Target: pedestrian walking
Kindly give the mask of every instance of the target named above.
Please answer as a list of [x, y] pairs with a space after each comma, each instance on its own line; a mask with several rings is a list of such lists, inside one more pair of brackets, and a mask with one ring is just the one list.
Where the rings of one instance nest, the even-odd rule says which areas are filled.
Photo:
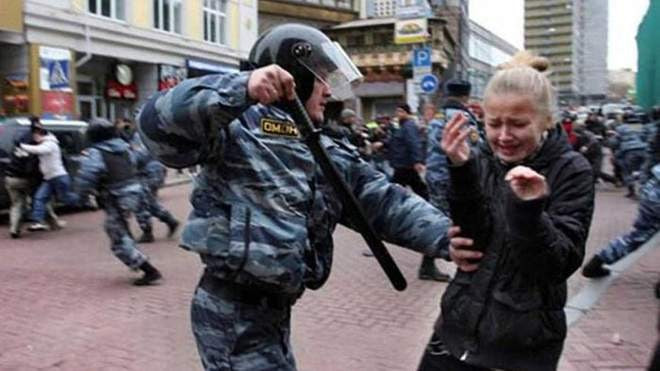
[[128, 218], [139, 209], [143, 190], [136, 173], [136, 160], [127, 143], [120, 138], [114, 125], [105, 119], [93, 119], [87, 130], [87, 137], [91, 145], [81, 163], [79, 171], [75, 179], [75, 188], [80, 195], [84, 196], [96, 191], [99, 195], [100, 204], [106, 214], [104, 229], [110, 239], [112, 252], [119, 260], [131, 269], [144, 271], [144, 275], [133, 282], [137, 286], [149, 285], [162, 278], [162, 274], [149, 262], [147, 256], [138, 248], [129, 228]]
[[136, 158], [137, 168], [137, 175], [143, 189], [143, 194], [140, 200], [140, 206], [135, 213], [136, 218], [143, 234], [137, 239], [137, 243], [150, 243], [155, 241], [151, 219], [152, 216], [156, 218], [167, 225], [168, 229], [167, 237], [170, 238], [175, 234], [180, 222], [162, 205], [158, 202], [157, 195], [159, 188], [163, 185], [166, 172], [165, 166], [156, 159], [145, 147], [136, 131], [132, 122], [126, 118], [116, 121], [115, 126], [119, 132], [121, 137], [128, 143]]
[[488, 150], [474, 152], [468, 143], [467, 118], [461, 114], [455, 116], [444, 129], [441, 145], [450, 162], [450, 208], [455, 227], [451, 228], [450, 257], [458, 266], [457, 273], [443, 294], [440, 314], [433, 334], [420, 363], [419, 370], [556, 370], [566, 335], [566, 318], [563, 310], [567, 293], [566, 281], [581, 264], [593, 210], [594, 190], [590, 165], [581, 155], [572, 150], [561, 127], [553, 124], [552, 116], [555, 111], [555, 97], [551, 82], [543, 73], [548, 67], [547, 60], [522, 52], [498, 71], [487, 85], [484, 96], [485, 126]]
[[393, 167], [394, 171], [392, 182], [397, 183], [403, 186], [409, 186], [416, 194], [425, 199], [428, 199], [428, 193], [427, 188], [421, 177], [425, 170], [424, 159], [424, 154], [422, 153], [421, 140], [417, 126], [412, 118], [412, 112], [410, 108], [406, 103], [402, 103], [396, 108], [395, 113], [398, 120], [398, 125], [391, 127], [388, 140], [385, 144], [389, 163]]
[[31, 132], [35, 144], [20, 143], [20, 149], [30, 154], [37, 155], [39, 160], [39, 167], [43, 180], [34, 195], [33, 202], [32, 217], [33, 223], [28, 229], [32, 231], [48, 230], [49, 226], [45, 222], [48, 211], [48, 204], [54, 195], [60, 201], [67, 205], [72, 206], [78, 205], [80, 201], [76, 194], [71, 191], [71, 180], [63, 164], [60, 146], [58, 140], [53, 134], [48, 132], [38, 119], [34, 119], [31, 124]]
[[[191, 311], [192, 327], [205, 370], [296, 370], [295, 361], [289, 340], [291, 307], [307, 288], [319, 289], [328, 278], [332, 260], [332, 233], [342, 217], [342, 204], [321, 171], [292, 118], [292, 110], [286, 102], [298, 95], [312, 121], [318, 126], [323, 122], [326, 103], [331, 96], [341, 101], [350, 97], [352, 84], [359, 78], [359, 71], [337, 44], [315, 28], [296, 24], [284, 24], [271, 29], [259, 37], [248, 56], [253, 71], [208, 76], [187, 80], [168, 91], [159, 93], [147, 101], [139, 116], [139, 129], [148, 148], [167, 165], [179, 167], [203, 164], [190, 200], [194, 208], [182, 233], [181, 246], [200, 255], [206, 268], [193, 297]], [[354, 193], [376, 231], [388, 240], [431, 256], [446, 256], [448, 218], [419, 197], [394, 184], [364, 161], [352, 145], [320, 135], [321, 143]]]

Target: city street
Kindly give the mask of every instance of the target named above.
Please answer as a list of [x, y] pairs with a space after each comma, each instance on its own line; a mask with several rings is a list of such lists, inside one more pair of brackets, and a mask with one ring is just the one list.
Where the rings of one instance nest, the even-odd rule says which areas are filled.
[[[19, 240], [9, 239], [5, 220], [0, 229], [0, 371], [58, 370], [201, 370], [189, 323], [189, 302], [202, 268], [198, 257], [177, 247], [176, 240], [165, 240], [166, 227], [154, 221], [157, 243], [141, 245], [164, 276], [162, 284], [138, 289], [130, 284], [138, 274], [127, 270], [110, 252], [108, 240], [102, 229], [103, 212], [99, 211], [63, 215], [68, 227], [56, 232], [27, 233]], [[366, 247], [358, 234], [340, 226], [335, 233], [335, 260], [330, 281], [318, 292], [309, 291], [293, 308], [293, 345], [300, 370], [329, 371], [415, 370], [439, 310], [438, 303], [447, 284], [416, 280], [420, 257], [415, 253], [391, 246], [390, 250], [408, 280], [409, 288], [401, 294], [392, 288], [374, 259], [361, 256]], [[652, 288], [660, 272], [660, 254], [655, 248], [612, 285], [599, 303], [570, 329], [560, 370], [645, 369], [656, 337], [657, 300], [653, 298]], [[628, 229], [636, 210], [636, 203], [623, 197], [623, 191], [604, 187], [597, 195], [596, 211], [588, 244], [587, 258], [613, 237]], [[185, 219], [190, 207], [188, 201], [190, 184], [162, 189], [161, 200], [179, 219]], [[586, 283], [577, 273], [569, 282], [569, 296], [575, 295]], [[437, 262], [443, 270], [450, 270], [451, 263]], [[133, 222], [134, 234], [139, 231]]]

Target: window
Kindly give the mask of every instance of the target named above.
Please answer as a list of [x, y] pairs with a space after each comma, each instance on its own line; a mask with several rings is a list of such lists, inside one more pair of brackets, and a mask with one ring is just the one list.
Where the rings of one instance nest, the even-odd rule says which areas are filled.
[[181, 0], [153, 0], [154, 27], [161, 30], [181, 34]]
[[204, 10], [203, 14], [204, 32], [204, 40], [210, 42], [221, 44], [226, 44], [226, 33], [225, 29], [226, 25], [226, 8], [227, 0], [204, 0]]
[[361, 46], [365, 44], [364, 35], [348, 35], [346, 39], [347, 40], [346, 45], [348, 47], [352, 47]]
[[100, 16], [116, 19], [125, 20], [125, 0], [88, 0], [88, 12]]

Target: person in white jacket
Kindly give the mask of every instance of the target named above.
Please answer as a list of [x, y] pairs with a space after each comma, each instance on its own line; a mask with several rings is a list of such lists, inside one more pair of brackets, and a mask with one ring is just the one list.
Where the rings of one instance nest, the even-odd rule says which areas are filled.
[[28, 229], [33, 231], [50, 229], [44, 222], [47, 211], [47, 205], [54, 193], [58, 200], [68, 205], [75, 205], [79, 203], [79, 197], [71, 191], [71, 181], [62, 161], [61, 150], [57, 138], [46, 130], [39, 122], [33, 122], [31, 129], [34, 141], [38, 144], [33, 145], [21, 143], [20, 145], [21, 149], [28, 153], [37, 155], [39, 159], [39, 168], [43, 176], [43, 180], [34, 195], [33, 202], [32, 218], [34, 222]]

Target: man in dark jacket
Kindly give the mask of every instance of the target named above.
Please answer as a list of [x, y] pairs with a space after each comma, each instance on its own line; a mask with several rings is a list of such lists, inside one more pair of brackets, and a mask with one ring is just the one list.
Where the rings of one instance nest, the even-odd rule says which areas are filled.
[[610, 183], [615, 184], [617, 183], [615, 177], [602, 171], [603, 154], [602, 150], [602, 146], [596, 135], [591, 132], [581, 125], [573, 129], [576, 137], [576, 142], [573, 148], [584, 155], [591, 165], [594, 173], [594, 181], [601, 179]]
[[395, 112], [398, 119], [398, 126], [391, 128], [389, 138], [386, 144], [388, 160], [390, 164], [394, 169], [392, 181], [403, 186], [410, 186], [415, 193], [425, 199], [429, 199], [427, 189], [420, 175], [425, 171], [424, 158], [422, 151], [420, 136], [419, 131], [411, 116], [411, 110], [408, 104], [403, 103], [397, 107]]
[[[11, 204], [10, 211], [10, 227], [9, 229], [11, 238], [19, 238], [21, 235], [21, 220], [24, 213], [29, 204], [29, 200], [36, 187], [40, 184], [42, 177], [39, 167], [39, 161], [38, 156], [28, 153], [20, 149], [20, 143], [34, 145], [31, 132], [26, 130], [19, 130], [14, 143], [14, 148], [10, 155], [10, 161], [5, 170], [5, 187], [9, 195]], [[45, 220], [52, 230], [62, 227], [64, 223], [58, 220], [53, 210], [51, 203], [46, 204], [46, 218]]]

